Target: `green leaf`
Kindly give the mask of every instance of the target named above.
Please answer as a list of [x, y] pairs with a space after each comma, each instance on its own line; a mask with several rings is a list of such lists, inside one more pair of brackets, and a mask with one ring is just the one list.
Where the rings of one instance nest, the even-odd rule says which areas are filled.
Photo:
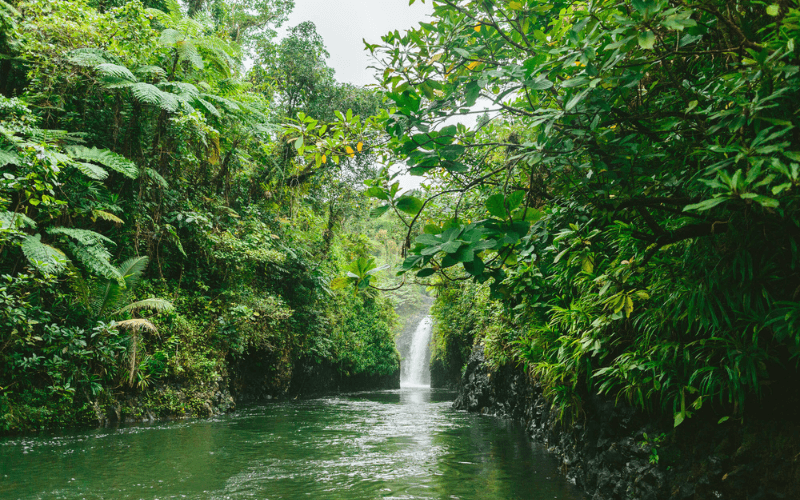
[[679, 412], [674, 415], [674, 427], [678, 427], [684, 420], [685, 419], [685, 415], [683, 412]]
[[504, 199], [505, 199], [503, 194], [496, 194], [489, 197], [486, 202], [486, 207], [490, 214], [495, 217], [501, 219], [506, 218], [507, 214], [506, 209], [504, 205]]
[[517, 209], [523, 201], [525, 195], [525, 191], [519, 190], [512, 193], [508, 198], [508, 207], [510, 211]]
[[455, 240], [457, 241], [450, 241], [442, 245], [441, 249], [445, 252], [451, 254], [457, 252], [462, 245], [462, 242]]
[[652, 30], [647, 30], [642, 33], [638, 35], [637, 39], [638, 43], [643, 49], [648, 50], [653, 49], [656, 39], [655, 35]]
[[416, 277], [420, 278], [424, 278], [432, 275], [436, 273], [435, 269], [431, 268], [427, 268], [420, 270], [416, 275]]
[[387, 211], [391, 208], [390, 205], [382, 205], [372, 209], [370, 212], [370, 217], [373, 218], [378, 218], [380, 217]]
[[365, 193], [366, 195], [371, 197], [376, 198], [387, 201], [390, 199], [389, 194], [382, 188], [377, 186], [373, 186], [366, 190]]
[[423, 207], [423, 201], [418, 198], [411, 196], [401, 196], [395, 204], [396, 208], [399, 210], [412, 215], [416, 215]]
[[729, 197], [717, 197], [719, 198], [714, 198], [700, 202], [700, 203], [688, 205], [684, 207], [683, 211], [697, 210], [701, 211], [708, 210], [716, 206], [729, 200]]
[[766, 10], [766, 13], [770, 16], [774, 17], [778, 16], [779, 12], [780, 9], [778, 4], [773, 4], [769, 6], [768, 6]]

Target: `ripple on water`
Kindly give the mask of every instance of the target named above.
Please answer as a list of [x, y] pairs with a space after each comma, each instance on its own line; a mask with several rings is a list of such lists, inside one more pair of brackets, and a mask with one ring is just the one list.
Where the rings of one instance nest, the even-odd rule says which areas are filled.
[[158, 423], [151, 425], [0, 440], [0, 498], [127, 499], [151, 498], [234, 499], [284, 499], [315, 498], [352, 500], [380, 498], [393, 499], [459, 498], [464, 499], [579, 499], [575, 489], [557, 474], [557, 463], [525, 438], [520, 428], [505, 421], [450, 410], [449, 394], [436, 391], [403, 389], [295, 402], [284, 402], [246, 408], [228, 416], [203, 421]]

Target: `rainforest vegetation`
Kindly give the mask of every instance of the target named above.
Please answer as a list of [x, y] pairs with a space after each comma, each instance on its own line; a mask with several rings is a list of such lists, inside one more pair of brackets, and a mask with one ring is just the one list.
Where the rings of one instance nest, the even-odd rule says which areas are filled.
[[[796, 378], [800, 355], [800, 139], [798, 105], [800, 90], [800, 4], [795, 0], [508, 0], [432, 0], [433, 16], [416, 28], [364, 43], [375, 59], [377, 86], [367, 89], [336, 82], [324, 45], [311, 22], [292, 27], [281, 41], [274, 34], [292, 6], [291, 0], [135, 1], [0, 1], [0, 204], [0, 420], [7, 431], [92, 419], [93, 409], [131, 391], [151, 391], [163, 380], [202, 384], [224, 374], [229, 360], [255, 353], [274, 367], [276, 391], [284, 390], [299, 360], [330, 363], [343, 373], [385, 375], [396, 370], [398, 359], [393, 343], [394, 311], [416, 283], [436, 293], [434, 362], [457, 376], [473, 344], [481, 342], [492, 365], [522, 364], [567, 417], [580, 414], [581, 400], [594, 391], [681, 423], [702, 411], [721, 421], [742, 418], [748, 406]], [[419, 190], [402, 191], [398, 177], [406, 172], [424, 179]]]
[[[386, 375], [397, 371], [399, 360], [393, 338], [397, 317], [393, 309], [409, 296], [330, 290], [330, 281], [358, 259], [374, 258], [392, 265], [401, 257], [387, 234], [396, 234], [393, 220], [372, 220], [362, 214], [369, 201], [357, 186], [377, 173], [368, 148], [373, 136], [357, 137], [359, 155], [348, 155], [342, 130], [385, 106], [378, 92], [336, 82], [323, 41], [310, 22], [289, 28], [281, 41], [274, 36], [293, 5], [290, 0], [190, 2], [188, 6], [172, 1], [38, 1], [0, 2], [0, 166], [0, 428], [13, 431], [94, 421], [95, 412], [130, 394], [157, 394], [168, 380], [187, 388], [204, 386], [225, 376], [229, 362], [255, 355], [273, 371], [271, 392], [278, 396], [287, 390], [296, 363], [327, 363], [344, 375]], [[298, 160], [292, 123], [305, 113], [329, 125], [328, 141], [345, 155], [314, 169]], [[204, 414], [203, 401], [156, 397], [146, 411], [156, 415]]]

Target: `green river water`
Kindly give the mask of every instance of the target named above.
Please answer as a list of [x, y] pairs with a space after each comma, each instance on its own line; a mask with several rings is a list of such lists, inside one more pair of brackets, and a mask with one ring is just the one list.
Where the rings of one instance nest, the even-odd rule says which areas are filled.
[[426, 389], [403, 389], [394, 391], [360, 393], [313, 400], [282, 402], [242, 409], [232, 414], [205, 420], [171, 422], [1, 439], [0, 444], [0, 499], [347, 499], [578, 499], [583, 497], [559, 474], [557, 463], [539, 446], [529, 441], [519, 425], [505, 420], [451, 410], [452, 393]]

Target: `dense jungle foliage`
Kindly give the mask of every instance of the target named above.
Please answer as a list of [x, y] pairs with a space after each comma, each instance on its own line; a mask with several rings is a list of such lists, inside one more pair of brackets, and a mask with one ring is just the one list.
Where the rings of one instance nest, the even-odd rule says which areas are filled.
[[[280, 42], [274, 36], [294, 4], [290, 0], [244, 1], [234, 0], [193, 1], [181, 6], [176, 0], [133, 1], [37, 0], [0, 2], [0, 430], [13, 431], [94, 421], [97, 413], [131, 395], [156, 393], [168, 384], [190, 391], [223, 379], [229, 362], [249, 356], [271, 365], [275, 375], [268, 390], [276, 396], [285, 393], [298, 361], [327, 364], [346, 375], [384, 376], [400, 367], [394, 340], [397, 304], [414, 298], [408, 293], [390, 298], [371, 289], [357, 295], [345, 290], [334, 292], [328, 284], [354, 260], [376, 257], [381, 264], [394, 264], [400, 256], [388, 235], [397, 233], [391, 220], [371, 221], [365, 214], [370, 203], [357, 185], [375, 175], [368, 134], [349, 144], [341, 129], [375, 114], [384, 105], [377, 92], [337, 82], [325, 61], [328, 53], [312, 22], [290, 28]], [[306, 114], [329, 126], [326, 142], [345, 156], [310, 166], [297, 159], [293, 124]], [[204, 401], [172, 399], [172, 403], [140, 410], [157, 414], [204, 413]]]
[[[367, 46], [381, 63], [383, 87], [395, 108], [383, 116], [388, 149], [410, 166], [411, 173], [426, 176], [426, 196], [396, 196], [389, 177], [373, 182], [367, 193], [385, 202], [385, 210], [408, 211], [408, 253], [400, 274], [414, 273], [440, 289], [434, 357], [446, 366], [463, 363], [471, 341], [481, 342], [492, 364], [523, 363], [566, 414], [580, 415], [582, 397], [594, 391], [673, 418], [676, 426], [701, 410], [721, 421], [740, 417], [764, 395], [793, 390], [800, 359], [800, 190], [800, 73], [800, 5], [797, 1], [645, 0], [542, 1], [538, 0], [434, 0], [434, 19], [407, 33], [388, 33], [380, 44]], [[486, 111], [472, 127], [459, 123], [459, 115]]]
[[[411, 31], [388, 33], [378, 44], [364, 43], [377, 61], [379, 92], [336, 83], [322, 41], [310, 23], [299, 24], [278, 42], [273, 33], [292, 6], [292, 1], [192, 0], [183, 11], [177, 2], [0, 1], [0, 94], [3, 219], [0, 246], [2, 285], [2, 414], [7, 430], [56, 422], [68, 405], [78, 416], [121, 393], [169, 379], [208, 381], [219, 375], [227, 358], [257, 351], [275, 362], [276, 384], [284, 386], [293, 365], [302, 355], [332, 362], [344, 373], [387, 373], [396, 367], [390, 298], [377, 292], [417, 282], [437, 290], [435, 362], [458, 374], [474, 341], [483, 344], [491, 364], [523, 363], [567, 416], [580, 415], [582, 398], [596, 391], [673, 419], [676, 427], [700, 410], [720, 421], [742, 418], [757, 399], [792, 387], [800, 359], [800, 197], [800, 134], [798, 126], [800, 4], [795, 0], [760, 1], [684, 0], [432, 0], [434, 16]], [[406, 170], [425, 179], [419, 191], [402, 192], [397, 175]], [[376, 284], [386, 265], [399, 268], [398, 277]], [[246, 55], [255, 64], [246, 72], [241, 62]]]

